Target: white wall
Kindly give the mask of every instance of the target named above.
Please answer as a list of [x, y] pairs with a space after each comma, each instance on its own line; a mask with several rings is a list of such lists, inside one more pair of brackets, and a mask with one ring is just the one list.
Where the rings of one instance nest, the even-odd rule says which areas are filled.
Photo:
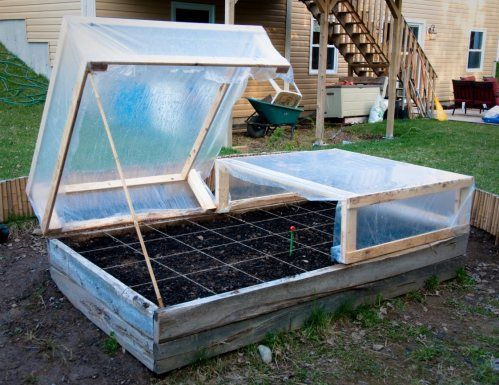
[[17, 56], [22, 60], [37, 73], [45, 76], [49, 78], [51, 70], [50, 63], [48, 43], [30, 42], [27, 41], [26, 30], [26, 24], [25, 20], [0, 20], [0, 42], [11, 52]]

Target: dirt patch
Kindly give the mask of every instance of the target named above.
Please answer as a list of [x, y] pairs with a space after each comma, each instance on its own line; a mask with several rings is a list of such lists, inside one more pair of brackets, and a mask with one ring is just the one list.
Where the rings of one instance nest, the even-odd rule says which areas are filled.
[[[1, 331], [0, 340], [0, 384], [178, 384], [324, 384], [329, 383], [356, 384], [496, 384], [499, 376], [491, 368], [491, 358], [499, 356], [498, 294], [499, 290], [497, 252], [492, 237], [473, 228], [468, 248], [467, 273], [461, 279], [401, 298], [345, 314], [336, 320], [316, 313], [306, 328], [296, 332], [269, 336], [265, 342], [272, 348], [274, 358], [271, 365], [263, 365], [254, 345], [162, 376], [155, 376], [126, 352], [110, 350], [107, 337], [69, 303], [56, 288], [49, 275], [45, 240], [32, 234], [29, 227], [13, 234], [9, 244], [0, 246]], [[215, 285], [216, 280], [206, 281], [208, 288], [215, 291], [230, 290], [231, 283], [240, 279], [236, 274], [225, 278], [221, 286]], [[172, 295], [185, 287], [181, 279], [174, 277], [177, 282], [172, 287]], [[228, 275], [222, 266], [215, 274]], [[310, 256], [302, 256], [303, 260], [314, 263]], [[467, 282], [471, 276], [475, 283]]]
[[[250, 152], [262, 152], [281, 150], [287, 151], [301, 149], [310, 149], [315, 140], [315, 129], [311, 124], [297, 126], [293, 139], [291, 139], [291, 133], [289, 128], [280, 128], [274, 131], [273, 133], [262, 138], [250, 138], [243, 129], [233, 134], [233, 146], [247, 146]], [[384, 136], [376, 133], [357, 133], [352, 130], [350, 125], [334, 124], [326, 124], [324, 135], [325, 141], [329, 144], [351, 143], [366, 140], [381, 140]]]

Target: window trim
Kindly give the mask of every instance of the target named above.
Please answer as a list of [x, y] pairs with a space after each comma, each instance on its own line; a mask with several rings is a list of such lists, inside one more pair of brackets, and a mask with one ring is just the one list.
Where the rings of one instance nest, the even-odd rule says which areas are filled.
[[[466, 66], [466, 72], [470, 73], [477, 72], [483, 72], [484, 59], [485, 53], [486, 33], [486, 29], [482, 28], [471, 28], [468, 33], [467, 45]], [[469, 49], [471, 34], [473, 32], [480, 32], [483, 34], [482, 41], [482, 45], [481, 49]], [[469, 53], [471, 52], [480, 52], [480, 67], [478, 68], [470, 68], [468, 67], [469, 57]]]
[[178, 1], [171, 1], [171, 21], [176, 21], [176, 12], [177, 8], [183, 9], [196, 10], [209, 11], [209, 23], [215, 23], [215, 5], [213, 4], [191, 3]]
[[[319, 45], [313, 43], [313, 29], [315, 20], [313, 16], [311, 16], [310, 28], [309, 51], [309, 64], [308, 68], [309, 72], [309, 75], [318, 75], [318, 69], [312, 69], [312, 59], [313, 47]], [[333, 48], [334, 56], [333, 61], [334, 59], [334, 69], [327, 69], [326, 72], [327, 75], [338, 74], [338, 49], [334, 45], [328, 44], [328, 48]]]

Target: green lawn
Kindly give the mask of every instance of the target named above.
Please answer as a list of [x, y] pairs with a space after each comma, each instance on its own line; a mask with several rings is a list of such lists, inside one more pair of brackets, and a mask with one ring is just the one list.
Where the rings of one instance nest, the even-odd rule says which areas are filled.
[[0, 179], [5, 179], [27, 175], [29, 172], [30, 165], [40, 121], [43, 105], [37, 105], [29, 107], [14, 106], [10, 106], [0, 103]]
[[[349, 150], [446, 170], [474, 176], [478, 187], [487, 191], [499, 193], [499, 130], [497, 126], [457, 122], [440, 122], [432, 120], [406, 120], [395, 122], [395, 136], [394, 140], [361, 141], [346, 145], [334, 146]], [[377, 133], [383, 136], [385, 129], [385, 123], [353, 126], [349, 130], [357, 134]]]
[[48, 82], [45, 77], [37, 75], [26, 66], [23, 62], [6, 50], [4, 46], [0, 44], [0, 179], [3, 179], [26, 175], [29, 171], [30, 164], [39, 125]]

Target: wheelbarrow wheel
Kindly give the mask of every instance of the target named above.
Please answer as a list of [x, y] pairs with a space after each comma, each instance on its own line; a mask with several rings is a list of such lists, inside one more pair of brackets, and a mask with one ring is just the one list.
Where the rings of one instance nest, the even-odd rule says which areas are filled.
[[256, 115], [250, 117], [247, 122], [247, 132], [250, 137], [255, 138], [261, 138], [265, 136], [267, 129], [267, 125], [260, 116]]

